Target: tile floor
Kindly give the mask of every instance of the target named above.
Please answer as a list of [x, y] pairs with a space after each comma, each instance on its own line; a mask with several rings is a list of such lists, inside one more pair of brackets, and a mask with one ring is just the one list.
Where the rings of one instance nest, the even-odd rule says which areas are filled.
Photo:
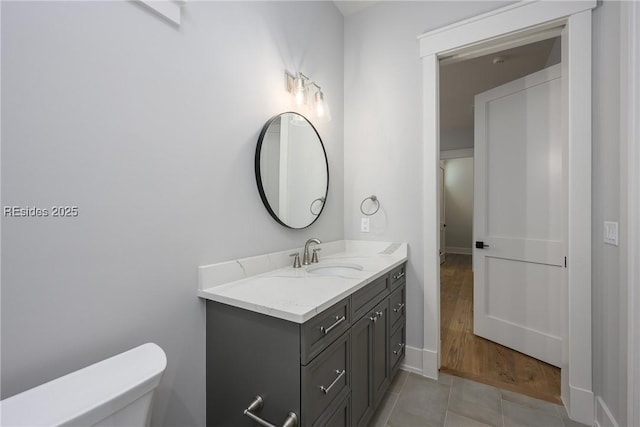
[[584, 427], [584, 425], [570, 420], [564, 407], [544, 401], [461, 378], [441, 373], [438, 381], [429, 379], [403, 371], [399, 371], [371, 422], [369, 427], [479, 427], [483, 426], [506, 427]]

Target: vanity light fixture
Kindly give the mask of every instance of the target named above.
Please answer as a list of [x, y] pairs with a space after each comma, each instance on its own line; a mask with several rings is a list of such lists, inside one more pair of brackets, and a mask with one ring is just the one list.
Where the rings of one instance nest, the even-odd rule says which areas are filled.
[[297, 77], [294, 80], [293, 94], [295, 101], [296, 105], [301, 106], [306, 104], [307, 100], [307, 88], [304, 82], [309, 80], [307, 76], [306, 76], [301, 72], [299, 72]]
[[[330, 114], [328, 105], [325, 99], [325, 96], [320, 87], [315, 81], [310, 81], [310, 78], [301, 72], [298, 72], [297, 76], [285, 70], [285, 80], [286, 90], [292, 95], [295, 105], [299, 107], [305, 106], [310, 109], [311, 113], [317, 119], [325, 121], [330, 121]], [[310, 100], [309, 91], [313, 92], [313, 96]]]

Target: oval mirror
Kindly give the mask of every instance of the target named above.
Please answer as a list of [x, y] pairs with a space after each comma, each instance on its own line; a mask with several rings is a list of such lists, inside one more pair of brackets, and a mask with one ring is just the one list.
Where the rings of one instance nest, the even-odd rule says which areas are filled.
[[271, 216], [280, 224], [293, 229], [300, 229], [308, 227], [319, 217], [324, 207], [328, 189], [328, 164], [325, 150], [319, 134], [311, 123], [302, 115], [290, 111], [273, 117], [264, 125], [258, 140], [255, 157], [255, 171], [258, 189], [262, 200]]

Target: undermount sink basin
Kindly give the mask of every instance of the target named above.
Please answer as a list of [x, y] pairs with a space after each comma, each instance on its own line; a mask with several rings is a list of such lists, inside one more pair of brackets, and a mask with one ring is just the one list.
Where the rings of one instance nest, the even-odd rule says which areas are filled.
[[324, 265], [320, 265], [307, 268], [308, 272], [316, 275], [327, 276], [351, 276], [355, 273], [362, 271], [363, 267], [361, 265], [353, 264], [328, 264]]

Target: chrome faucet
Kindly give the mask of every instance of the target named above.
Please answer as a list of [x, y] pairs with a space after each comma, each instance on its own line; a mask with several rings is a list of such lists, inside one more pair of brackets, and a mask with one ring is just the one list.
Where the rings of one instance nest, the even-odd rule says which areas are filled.
[[315, 238], [310, 238], [312, 239], [307, 240], [304, 247], [303, 261], [302, 264], [304, 265], [308, 265], [310, 264], [309, 247], [312, 243], [318, 244], [322, 243], [319, 239]]

